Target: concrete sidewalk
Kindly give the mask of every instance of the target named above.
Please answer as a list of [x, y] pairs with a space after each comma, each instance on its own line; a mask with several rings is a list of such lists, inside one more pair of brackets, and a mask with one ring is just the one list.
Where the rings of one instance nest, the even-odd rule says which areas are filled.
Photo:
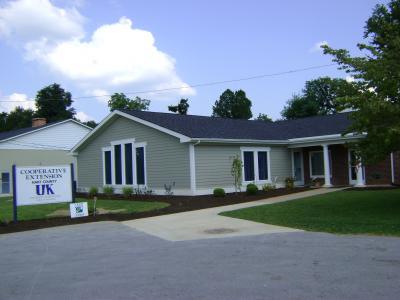
[[215, 238], [254, 235], [271, 233], [300, 232], [301, 230], [249, 221], [220, 216], [218, 214], [222, 212], [267, 204], [270, 204], [294, 200], [305, 197], [323, 194], [342, 190], [342, 188], [332, 188], [328, 189], [318, 189], [256, 201], [238, 204], [193, 211], [141, 219], [133, 220], [122, 222], [125, 225], [148, 234], [156, 236], [169, 241], [178, 241], [204, 239]]

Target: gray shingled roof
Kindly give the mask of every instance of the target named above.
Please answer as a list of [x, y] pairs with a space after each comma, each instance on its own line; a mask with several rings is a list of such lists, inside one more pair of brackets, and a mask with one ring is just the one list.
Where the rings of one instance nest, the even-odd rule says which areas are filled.
[[61, 121], [52, 122], [42, 126], [34, 127], [29, 127], [12, 130], [3, 132], [0, 132], [0, 141], [8, 139], [13, 137], [33, 131], [56, 124], [62, 122], [66, 121], [65, 120], [61, 120]]
[[183, 115], [168, 113], [164, 113], [143, 111], [121, 110], [123, 112], [146, 121], [150, 122], [191, 138], [230, 139], [276, 140], [285, 140], [295, 138], [329, 135], [342, 133], [347, 129], [351, 122], [349, 118], [350, 113], [342, 113], [326, 116], [318, 116], [305, 118], [294, 120], [280, 121], [268, 123], [263, 121], [231, 119], [215, 117], [211, 117], [191, 115]]

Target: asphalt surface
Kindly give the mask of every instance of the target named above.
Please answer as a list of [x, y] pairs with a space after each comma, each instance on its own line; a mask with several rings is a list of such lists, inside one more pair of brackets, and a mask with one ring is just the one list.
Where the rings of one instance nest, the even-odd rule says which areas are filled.
[[171, 242], [137, 231], [120, 223], [104, 222], [45, 229], [35, 231], [0, 235], [0, 299], [213, 299], [400, 299], [400, 238], [393, 238], [362, 236], [342, 236], [320, 233], [299, 232], [289, 233], [277, 233], [251, 236]]

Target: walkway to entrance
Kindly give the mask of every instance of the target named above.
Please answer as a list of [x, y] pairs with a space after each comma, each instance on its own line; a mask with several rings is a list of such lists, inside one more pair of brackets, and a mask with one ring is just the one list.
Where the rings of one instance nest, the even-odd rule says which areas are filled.
[[122, 223], [130, 227], [149, 234], [154, 235], [163, 239], [173, 241], [178, 241], [239, 236], [264, 234], [269, 233], [296, 232], [300, 232], [300, 230], [272, 225], [271, 225], [221, 216], [217, 215], [222, 212], [261, 205], [288, 201], [315, 195], [323, 194], [340, 190], [340, 188], [332, 188], [328, 189], [318, 189], [277, 197], [251, 202], [206, 209], [181, 213], [127, 221]]

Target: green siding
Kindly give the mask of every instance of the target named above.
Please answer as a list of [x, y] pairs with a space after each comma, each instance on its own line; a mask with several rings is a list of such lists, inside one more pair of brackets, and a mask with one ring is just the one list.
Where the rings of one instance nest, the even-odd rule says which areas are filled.
[[102, 152], [102, 148], [109, 146], [111, 141], [124, 139], [135, 138], [135, 142], [147, 142], [146, 151], [146, 156], [147, 184], [150, 189], [164, 189], [164, 184], [171, 184], [175, 181], [175, 188], [180, 189], [190, 189], [189, 156], [189, 148], [187, 144], [181, 144], [179, 139], [149, 127], [123, 117], [116, 117], [108, 127], [102, 129], [92, 137], [80, 151], [78, 155], [78, 187], [83, 188], [87, 188], [93, 186], [103, 186]]
[[[241, 154], [240, 145], [224, 146], [226, 145], [199, 145], [195, 146], [196, 176], [196, 188], [201, 189], [220, 187], [233, 187], [233, 178], [230, 172], [231, 171], [232, 157]], [[290, 150], [285, 147], [270, 146], [271, 150], [270, 154], [271, 172], [271, 179], [277, 177], [277, 183], [283, 184], [285, 178], [291, 176], [291, 157]], [[254, 147], [269, 147], [265, 145], [254, 145]], [[253, 145], [241, 145], [244, 147], [253, 147]]]

